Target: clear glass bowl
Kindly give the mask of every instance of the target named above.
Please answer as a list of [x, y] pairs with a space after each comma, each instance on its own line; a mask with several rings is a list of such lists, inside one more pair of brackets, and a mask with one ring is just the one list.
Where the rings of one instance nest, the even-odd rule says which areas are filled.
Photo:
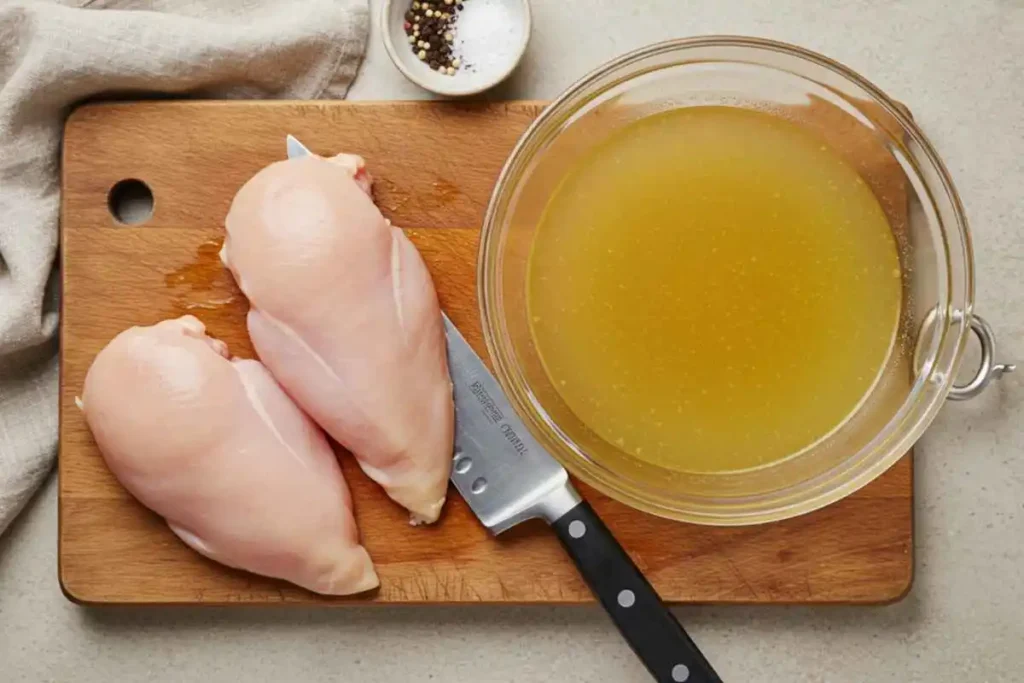
[[[971, 314], [974, 300], [971, 244], [963, 208], [943, 163], [905, 109], [845, 66], [801, 48], [758, 39], [716, 36], [673, 41], [644, 48], [613, 61], [582, 79], [551, 104], [521, 138], [500, 175], [485, 217], [478, 266], [478, 286], [485, 337], [498, 379], [534, 435], [577, 477], [621, 502], [660, 516], [703, 524], [734, 525], [775, 521], [814, 510], [847, 495], [879, 476], [912, 447], [950, 394], [966, 398], [1007, 368], [991, 363], [991, 335], [985, 323]], [[615, 130], [639, 118], [668, 109], [713, 104], [755, 108], [775, 112], [814, 130], [856, 168], [883, 206], [899, 246], [903, 288], [903, 305], [895, 347], [876, 384], [848, 420], [824, 439], [780, 462], [756, 469], [718, 474], [696, 474], [674, 471], [637, 460], [600, 438], [567, 408], [542, 367], [529, 327], [525, 296], [528, 258], [537, 224], [551, 192], [580, 154]], [[952, 386], [971, 328], [989, 344], [980, 374], [966, 388]]]

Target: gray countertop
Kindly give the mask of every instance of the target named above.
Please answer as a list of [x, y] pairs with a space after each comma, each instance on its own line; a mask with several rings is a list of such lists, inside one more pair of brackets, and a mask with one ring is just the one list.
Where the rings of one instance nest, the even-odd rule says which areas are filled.
[[[64, 600], [56, 578], [56, 486], [52, 479], [0, 543], [0, 681], [472, 681], [648, 681], [647, 675], [602, 613], [591, 607], [567, 608], [147, 609], [81, 609]], [[1003, 357], [1024, 360], [1024, 4], [1019, 0], [905, 0], [896, 4], [871, 0], [704, 2], [672, 0], [534, 0], [535, 30], [524, 66], [495, 95], [510, 98], [550, 98], [586, 71], [628, 49], [666, 38], [709, 33], [741, 33], [795, 42], [844, 62], [908, 105], [945, 160], [964, 200], [974, 233], [977, 264], [977, 309], [994, 324]], [[1024, 681], [1024, 375], [1021, 371], [969, 403], [947, 404], [917, 451], [916, 581], [908, 598], [890, 607], [781, 608], [691, 607], [677, 612], [726, 681], [957, 681]], [[351, 97], [359, 99], [406, 99], [424, 96], [392, 67], [375, 33]]]

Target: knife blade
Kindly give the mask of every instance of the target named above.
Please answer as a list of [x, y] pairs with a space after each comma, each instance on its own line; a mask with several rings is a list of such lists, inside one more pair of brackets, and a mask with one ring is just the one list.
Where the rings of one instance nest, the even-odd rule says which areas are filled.
[[288, 134], [286, 137], [286, 151], [288, 159], [294, 159], [310, 155], [312, 153], [305, 145], [292, 135]]
[[[517, 414], [495, 378], [449, 318], [442, 313], [455, 408], [455, 433], [451, 481], [484, 526], [496, 535], [524, 521], [540, 517], [552, 527], [588, 585], [636, 654], [658, 683], [722, 683], [719, 676], [591, 506], [583, 500], [570, 481], [566, 470], [543, 448]], [[288, 158], [299, 158], [312, 152], [290, 134], [286, 141]]]
[[455, 445], [451, 480], [474, 513], [489, 531], [498, 534], [525, 520], [538, 517], [553, 523], [582, 501], [570, 483], [567, 472], [535, 439], [515, 413], [496, 380], [448, 317], [443, 317], [448, 346], [448, 361], [454, 389], [455, 417]]

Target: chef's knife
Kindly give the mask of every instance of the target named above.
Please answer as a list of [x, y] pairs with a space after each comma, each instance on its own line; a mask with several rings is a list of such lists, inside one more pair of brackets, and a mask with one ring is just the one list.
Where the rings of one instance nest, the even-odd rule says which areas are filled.
[[722, 683], [720, 678], [589, 504], [581, 499], [569, 480], [567, 473], [536, 441], [514, 411], [493, 376], [448, 318], [444, 317], [449, 365], [454, 387], [456, 422], [452, 481], [478, 518], [495, 535], [525, 520], [539, 517], [551, 525], [589, 586], [635, 652], [658, 682]]
[[[535, 440], [513, 409], [493, 376], [446, 315], [444, 321], [455, 406], [455, 444], [451, 480], [479, 520], [492, 534], [498, 534], [521, 522], [540, 517], [552, 527], [590, 587], [634, 651], [659, 683], [722, 683], [713, 668], [588, 503], [584, 502], [569, 480], [566, 470]], [[287, 136], [288, 158], [304, 156], [310, 153], [297, 139]]]

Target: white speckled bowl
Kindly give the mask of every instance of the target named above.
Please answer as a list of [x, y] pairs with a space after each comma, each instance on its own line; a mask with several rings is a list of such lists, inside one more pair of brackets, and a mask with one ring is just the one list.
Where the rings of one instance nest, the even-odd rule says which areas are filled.
[[[531, 31], [531, 12], [528, 0], [463, 0], [467, 3], [484, 1], [504, 5], [515, 23], [515, 28], [522, 37], [509, 53], [507, 59], [493, 62], [481, 62], [470, 68], [459, 69], [453, 76], [442, 75], [417, 58], [409, 46], [404, 28], [405, 14], [413, 0], [385, 0], [380, 15], [380, 28], [385, 48], [396, 67], [411, 81], [423, 88], [438, 94], [450, 96], [466, 96], [476, 94], [491, 88], [508, 77], [519, 63], [528, 43]], [[456, 45], [460, 41], [456, 25]]]

